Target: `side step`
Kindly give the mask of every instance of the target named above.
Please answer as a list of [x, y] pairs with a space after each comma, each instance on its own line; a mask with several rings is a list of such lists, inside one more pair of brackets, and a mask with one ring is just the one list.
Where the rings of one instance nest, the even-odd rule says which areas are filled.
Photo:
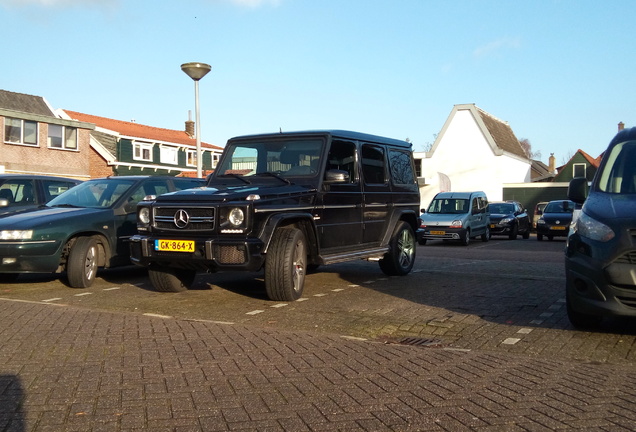
[[321, 256], [322, 263], [325, 265], [361, 259], [378, 259], [382, 258], [385, 253], [389, 251], [388, 246], [359, 251], [351, 252], [338, 253], [326, 255]]

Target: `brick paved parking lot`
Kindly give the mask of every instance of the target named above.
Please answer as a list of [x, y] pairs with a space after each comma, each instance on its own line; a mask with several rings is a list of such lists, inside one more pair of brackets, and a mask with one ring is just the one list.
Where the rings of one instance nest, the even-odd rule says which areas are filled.
[[266, 301], [261, 274], [200, 275], [193, 290], [175, 295], [152, 292], [142, 270], [132, 269], [105, 272], [89, 290], [75, 290], [48, 276], [27, 276], [12, 284], [0, 285], [0, 431], [132, 431], [136, 430], [181, 431], [271, 430], [302, 431], [526, 430], [636, 430], [636, 332], [633, 322], [608, 321], [596, 332], [577, 331], [568, 324], [563, 301], [563, 242], [539, 242], [531, 240], [474, 242], [468, 247], [432, 242], [419, 248], [415, 272], [404, 278], [386, 278], [375, 263], [360, 262], [337, 265], [308, 276], [303, 300], [289, 304]]

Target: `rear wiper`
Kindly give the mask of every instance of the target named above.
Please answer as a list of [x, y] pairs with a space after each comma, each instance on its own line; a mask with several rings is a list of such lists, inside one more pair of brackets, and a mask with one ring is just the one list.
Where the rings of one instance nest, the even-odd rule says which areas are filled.
[[260, 172], [255, 174], [255, 176], [268, 176], [276, 178], [286, 183], [287, 184], [293, 184], [289, 180], [273, 172], [265, 171], [267, 172]]
[[216, 177], [230, 177], [238, 179], [246, 183], [246, 184], [250, 184], [252, 183], [248, 180], [244, 178], [244, 176], [237, 174], [233, 173], [230, 173], [226, 174], [219, 175]]

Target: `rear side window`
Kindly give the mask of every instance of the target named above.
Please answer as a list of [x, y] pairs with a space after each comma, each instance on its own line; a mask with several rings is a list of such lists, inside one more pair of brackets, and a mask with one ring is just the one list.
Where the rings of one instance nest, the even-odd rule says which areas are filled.
[[362, 145], [362, 170], [365, 184], [386, 184], [384, 151], [382, 148], [370, 145]]
[[404, 185], [413, 184], [416, 182], [411, 161], [410, 153], [391, 149], [389, 151], [389, 156], [391, 171], [391, 179], [394, 184], [399, 185]]

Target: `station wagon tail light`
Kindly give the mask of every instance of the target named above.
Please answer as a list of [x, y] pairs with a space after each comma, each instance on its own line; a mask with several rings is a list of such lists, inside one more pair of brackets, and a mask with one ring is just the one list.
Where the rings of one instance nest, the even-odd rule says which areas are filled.
[[0, 240], [28, 240], [32, 238], [33, 232], [32, 230], [4, 230], [0, 232]]
[[463, 226], [463, 224], [461, 220], [453, 220], [450, 225], [450, 228], [462, 228]]

